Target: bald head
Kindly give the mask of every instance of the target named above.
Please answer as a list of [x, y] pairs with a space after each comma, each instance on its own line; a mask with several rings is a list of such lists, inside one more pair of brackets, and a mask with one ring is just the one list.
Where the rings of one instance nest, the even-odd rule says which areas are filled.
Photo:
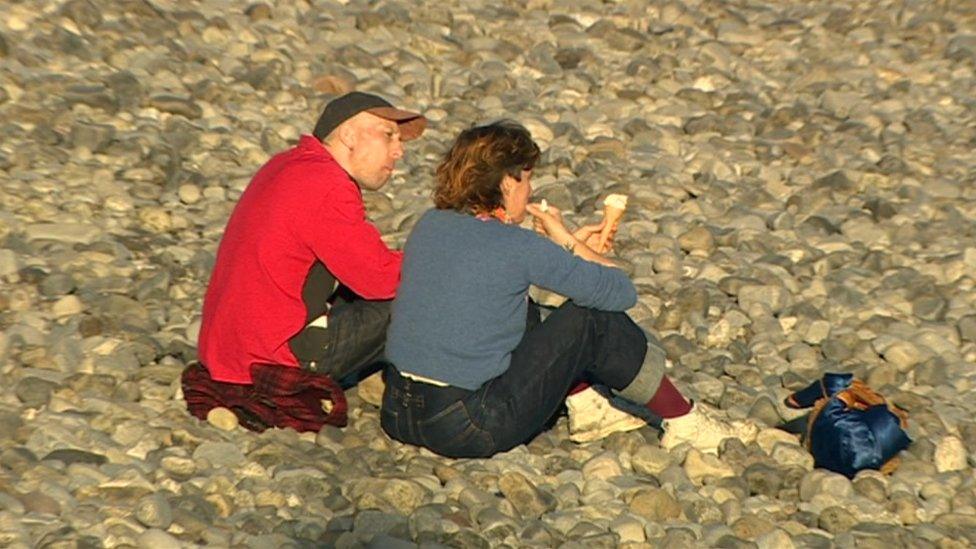
[[371, 190], [379, 190], [389, 179], [397, 162], [403, 155], [400, 131], [397, 123], [363, 111], [351, 117], [338, 126], [323, 139], [323, 143], [339, 164], [361, 187]]

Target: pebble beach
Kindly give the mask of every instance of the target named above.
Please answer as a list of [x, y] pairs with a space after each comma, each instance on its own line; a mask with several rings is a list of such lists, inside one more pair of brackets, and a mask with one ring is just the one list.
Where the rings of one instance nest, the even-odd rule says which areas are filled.
[[[475, 0], [283, 0], [254, 3], [211, 0], [6, 0], [0, 14], [0, 547], [37, 548], [436, 548], [965, 548], [976, 543], [976, 6], [973, 0], [713, 1]], [[309, 434], [277, 429], [252, 433], [218, 412], [204, 422], [187, 414], [178, 376], [195, 357], [202, 301], [220, 237], [238, 197], [260, 165], [310, 130], [328, 99], [354, 89], [372, 92], [429, 117], [427, 132], [409, 144], [390, 184], [364, 196], [368, 213], [391, 246], [399, 247], [430, 202], [434, 168], [457, 133], [474, 124], [510, 117], [526, 125], [544, 152], [533, 177], [534, 196], [562, 209], [571, 225], [595, 222], [608, 193], [630, 196], [613, 255], [636, 283], [640, 302], [628, 313], [665, 345], [676, 385], [698, 401], [765, 426], [754, 443], [726, 440], [716, 457], [684, 447], [664, 451], [653, 425], [583, 445], [569, 441], [565, 416], [536, 440], [490, 459], [451, 460], [389, 439], [380, 428], [375, 379], [349, 391], [349, 426]], [[908, 412], [911, 444], [893, 475], [864, 470], [852, 479], [818, 468], [797, 438], [773, 427], [798, 416], [782, 400], [827, 372], [851, 372]]]

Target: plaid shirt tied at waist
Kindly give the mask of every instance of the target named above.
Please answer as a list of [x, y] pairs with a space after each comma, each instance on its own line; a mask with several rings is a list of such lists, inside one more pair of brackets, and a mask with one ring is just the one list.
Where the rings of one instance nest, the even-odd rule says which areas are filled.
[[214, 408], [223, 407], [232, 411], [238, 418], [242, 426], [255, 431], [262, 431], [270, 427], [292, 428], [298, 431], [319, 431], [325, 424], [343, 427], [347, 422], [347, 402], [342, 388], [329, 376], [280, 365], [252, 365], [250, 371], [254, 384], [246, 385], [221, 382], [212, 379], [208, 370], [200, 363], [191, 363], [184, 371], [181, 378], [184, 397], [191, 414], [200, 419], [206, 420], [208, 413]]

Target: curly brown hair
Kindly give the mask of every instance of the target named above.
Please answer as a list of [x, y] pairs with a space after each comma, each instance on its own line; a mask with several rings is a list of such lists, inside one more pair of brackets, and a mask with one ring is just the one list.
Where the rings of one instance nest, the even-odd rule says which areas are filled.
[[451, 209], [461, 212], [477, 212], [490, 211], [502, 206], [501, 182], [506, 174], [521, 181], [521, 171], [532, 169], [540, 156], [540, 150], [525, 127], [511, 120], [503, 120], [486, 125], [473, 127], [462, 131], [436, 170], [433, 200], [437, 209]]

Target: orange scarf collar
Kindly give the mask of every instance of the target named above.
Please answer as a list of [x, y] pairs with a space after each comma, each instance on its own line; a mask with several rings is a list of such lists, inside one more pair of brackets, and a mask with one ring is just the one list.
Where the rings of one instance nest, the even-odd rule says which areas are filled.
[[512, 222], [504, 208], [499, 207], [489, 212], [484, 212], [475, 213], [475, 217], [480, 220], [485, 221], [492, 219], [497, 220], [504, 224], [511, 224]]

